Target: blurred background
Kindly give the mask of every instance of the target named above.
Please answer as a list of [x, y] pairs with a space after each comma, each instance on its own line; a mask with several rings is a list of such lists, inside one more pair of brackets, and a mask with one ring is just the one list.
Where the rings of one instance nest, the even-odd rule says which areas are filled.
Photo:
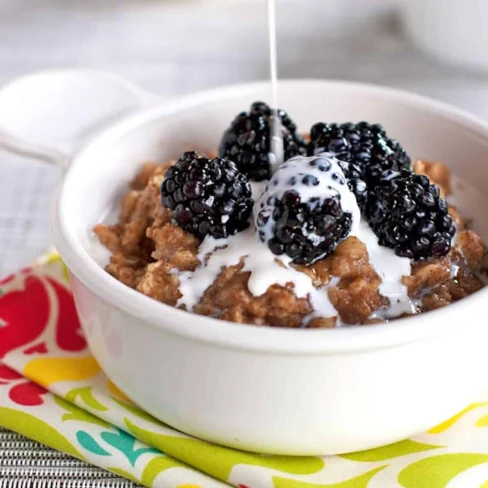
[[[170, 97], [218, 85], [262, 79], [268, 76], [266, 0], [0, 0], [0, 85], [18, 76], [43, 69], [81, 67], [99, 68], [123, 75], [146, 89]], [[375, 83], [408, 89], [452, 103], [488, 119], [488, 42], [483, 27], [488, 19], [488, 0], [278, 0], [278, 43], [280, 76], [346, 79]], [[49, 201], [59, 175], [57, 171], [40, 163], [18, 159], [0, 152], [0, 251], [0, 276], [28, 263], [48, 247], [50, 240], [47, 218]]]

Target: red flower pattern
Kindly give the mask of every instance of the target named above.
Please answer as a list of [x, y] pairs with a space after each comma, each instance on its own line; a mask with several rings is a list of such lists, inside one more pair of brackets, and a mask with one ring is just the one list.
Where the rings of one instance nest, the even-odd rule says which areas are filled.
[[21, 379], [23, 377], [17, 373], [17, 372], [10, 368], [1, 364], [0, 365], [0, 379], [5, 380], [9, 382], [15, 380]]
[[[0, 359], [13, 350], [29, 344], [41, 337], [49, 322], [50, 308], [49, 297], [45, 282], [40, 278], [30, 273], [24, 280], [24, 289], [6, 292], [0, 299]], [[58, 307], [58, 316], [56, 326], [56, 341], [59, 348], [69, 352], [78, 352], [84, 350], [87, 346], [86, 341], [82, 335], [79, 321], [72, 296], [68, 289], [53, 279], [46, 277], [47, 281], [55, 293]], [[47, 352], [46, 344], [42, 342], [25, 350], [26, 355], [36, 352], [43, 353]]]
[[48, 352], [46, 343], [45, 342], [41, 342], [41, 343], [35, 345], [28, 348], [24, 350], [24, 354], [28, 355], [36, 353], [42, 354], [46, 354]]
[[86, 340], [81, 334], [81, 329], [72, 294], [64, 287], [51, 278], [47, 278], [49, 282], [54, 289], [58, 300], [59, 310], [56, 333], [56, 340], [60, 348], [66, 351], [77, 352], [84, 350], [87, 346]]
[[19, 374], [6, 366], [0, 364], [0, 385], [7, 385], [11, 386], [9, 393], [9, 398], [15, 403], [24, 406], [36, 406], [44, 403], [42, 396], [47, 393], [47, 390], [41, 386], [27, 380]]
[[44, 285], [38, 277], [32, 276], [27, 276], [25, 280], [23, 290], [15, 290], [6, 293], [0, 297], [0, 319], [3, 323], [0, 327], [0, 359], [12, 350], [30, 343], [41, 335], [48, 323], [49, 311], [49, 299]]
[[5, 285], [12, 281], [15, 277], [17, 275], [13, 274], [10, 274], [12, 275], [9, 275], [4, 278], [0, 279], [0, 286], [3, 285]]
[[[48, 354], [48, 347], [43, 338], [49, 323], [51, 313], [50, 296], [54, 292], [58, 312], [55, 335], [57, 345], [61, 350], [69, 352], [80, 352], [87, 347], [86, 341], [82, 335], [79, 321], [72, 296], [66, 287], [49, 276], [37, 276], [30, 267], [19, 273], [25, 276], [22, 289], [4, 290], [4, 294], [0, 296], [0, 360], [10, 352], [25, 347], [22, 353], [27, 355], [34, 354]], [[11, 400], [19, 405], [28, 406], [40, 405], [44, 402], [43, 396], [48, 390], [28, 380], [10, 368], [0, 363], [0, 385], [9, 388], [8, 394]], [[0, 285], [4, 286], [12, 282], [15, 276], [11, 276], [3, 280]]]

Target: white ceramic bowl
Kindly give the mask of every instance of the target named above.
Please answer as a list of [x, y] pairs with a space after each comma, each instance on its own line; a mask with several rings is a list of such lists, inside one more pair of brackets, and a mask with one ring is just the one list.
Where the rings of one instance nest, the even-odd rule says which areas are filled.
[[488, 33], [486, 29], [486, 20], [488, 16], [488, 3], [484, 0], [449, 0], [449, 4], [438, 0], [402, 0], [401, 5], [403, 9], [403, 20], [406, 32], [415, 45], [438, 60], [463, 67], [473, 68], [488, 72], [488, 53], [486, 47], [488, 40]]
[[[228, 446], [267, 453], [313, 455], [339, 453], [375, 447], [403, 439], [435, 425], [459, 411], [485, 387], [484, 378], [488, 365], [486, 350], [488, 328], [484, 316], [488, 293], [484, 290], [446, 308], [392, 323], [327, 330], [288, 330], [235, 324], [195, 315], [159, 303], [119, 283], [102, 269], [109, 255], [95, 240], [91, 231], [96, 222], [113, 219], [113, 211], [142, 162], [149, 160], [163, 161], [179, 155], [185, 148], [216, 149], [221, 134], [235, 114], [257, 99], [267, 98], [270, 90], [265, 82], [223, 88], [166, 102], [134, 114], [98, 134], [74, 155], [52, 208], [52, 227], [56, 246], [70, 271], [76, 304], [90, 348], [106, 373], [126, 394], [154, 416], [184, 432]], [[280, 82], [280, 105], [288, 111], [304, 131], [316, 120], [358, 120], [379, 121], [403, 143], [412, 156], [443, 161], [466, 182], [459, 190], [465, 210], [476, 219], [486, 239], [484, 208], [488, 181], [488, 127], [467, 114], [418, 96], [379, 87], [348, 83], [300, 80]], [[44, 141], [48, 140], [48, 125], [70, 124], [71, 114], [55, 115], [60, 96], [73, 97], [72, 84], [54, 94], [50, 110], [36, 120], [26, 116], [12, 128], [8, 117], [0, 118], [1, 127], [36, 136], [35, 128], [44, 120]], [[88, 98], [76, 92], [86, 111], [103, 112], [104, 89], [90, 88]], [[21, 103], [19, 83], [15, 83], [0, 94], [0, 114], [3, 103]], [[55, 153], [31, 144], [26, 151], [63, 164], [58, 143]], [[30, 93], [39, 89], [35, 77], [24, 82]], [[25, 150], [13, 136], [7, 143], [11, 149]], [[122, 92], [138, 93], [124, 84], [120, 99], [127, 100]], [[59, 73], [53, 73], [51, 83], [61, 83]], [[114, 78], [109, 82], [121, 87], [121, 82]], [[16, 107], [27, 114], [30, 107]]]

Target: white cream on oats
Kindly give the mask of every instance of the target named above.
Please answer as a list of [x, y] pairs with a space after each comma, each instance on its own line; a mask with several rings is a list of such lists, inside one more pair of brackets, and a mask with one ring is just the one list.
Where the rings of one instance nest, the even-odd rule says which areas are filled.
[[283, 286], [289, 283], [294, 284], [294, 292], [298, 298], [304, 298], [309, 296], [311, 304], [317, 316], [327, 317], [336, 316], [337, 312], [329, 300], [326, 288], [316, 289], [313, 285], [311, 278], [291, 266], [291, 258], [285, 255], [278, 257], [273, 254], [265, 244], [260, 241], [253, 223], [249, 228], [242, 232], [226, 239], [216, 239], [212, 237], [206, 237], [200, 245], [198, 258], [202, 264], [193, 272], [180, 272], [180, 291], [182, 295], [176, 306], [185, 305], [189, 311], [199, 302], [205, 291], [217, 278], [224, 268], [237, 265], [242, 259], [244, 263], [242, 272], [251, 272], [247, 288], [255, 296], [260, 296], [266, 293], [269, 287], [275, 284]]
[[[237, 265], [243, 261], [243, 272], [250, 272], [248, 287], [253, 296], [261, 296], [274, 284], [281, 285], [292, 284], [297, 297], [304, 298], [308, 296], [314, 312], [307, 318], [306, 322], [315, 317], [337, 317], [337, 312], [328, 297], [328, 289], [338, 285], [339, 279], [334, 277], [326, 286], [316, 289], [310, 277], [291, 266], [292, 259], [286, 255], [276, 256], [271, 252], [266, 243], [262, 242], [252, 221], [250, 227], [244, 231], [225, 239], [217, 239], [207, 236], [200, 245], [198, 257], [201, 264], [194, 272], [180, 272], [180, 291], [182, 295], [176, 306], [184, 305], [190, 311], [200, 301], [207, 288], [213, 284], [224, 268]], [[278, 184], [270, 188], [265, 182], [251, 183], [254, 201], [254, 216], [266, 207], [266, 201], [272, 196], [277, 196], [290, 189], [286, 182], [293, 177], [297, 178], [297, 184], [292, 188], [299, 193], [303, 202], [318, 196], [322, 200], [332, 192], [339, 192], [344, 211], [350, 212], [352, 216], [352, 230], [350, 235], [354, 235], [366, 245], [368, 251], [370, 263], [381, 278], [380, 293], [390, 300], [390, 306], [374, 313], [373, 317], [391, 318], [414, 311], [414, 305], [408, 296], [407, 287], [401, 283], [402, 277], [410, 274], [410, 260], [396, 255], [393, 250], [379, 245], [377, 238], [365, 221], [361, 219], [360, 211], [354, 196], [345, 183], [345, 178], [336, 158], [324, 154], [322, 158], [330, 164], [329, 171], [321, 171], [318, 166], [311, 166], [307, 163], [317, 159], [317, 155], [310, 158], [299, 157], [291, 159], [280, 167], [274, 177]], [[319, 184], [311, 187], [300, 182], [306, 175], [312, 175], [319, 179]], [[268, 228], [267, 235], [271, 234], [273, 228]]]
[[390, 303], [389, 307], [376, 311], [373, 315], [374, 317], [391, 318], [397, 317], [405, 313], [415, 313], [415, 305], [409, 297], [407, 288], [402, 282], [402, 277], [410, 275], [411, 269], [411, 262], [409, 258], [397, 256], [392, 249], [379, 245], [378, 239], [365, 220], [362, 220], [357, 230], [349, 235], [355, 235], [360, 241], [364, 243], [367, 249], [370, 263], [380, 277], [382, 281], [379, 288], [381, 294], [389, 299]]

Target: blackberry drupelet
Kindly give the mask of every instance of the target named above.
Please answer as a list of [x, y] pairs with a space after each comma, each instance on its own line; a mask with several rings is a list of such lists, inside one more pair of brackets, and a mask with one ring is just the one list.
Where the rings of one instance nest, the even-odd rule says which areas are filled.
[[[262, 102], [256, 102], [251, 105], [250, 112], [240, 112], [223, 135], [219, 149], [219, 156], [234, 161], [240, 171], [248, 176], [250, 180], [261, 181], [270, 178], [270, 164], [269, 157], [271, 150], [271, 118], [272, 112], [269, 106]], [[285, 160], [297, 155], [304, 155], [306, 151], [305, 142], [297, 132], [297, 126], [283, 110], [278, 110], [281, 121]]]
[[173, 218], [180, 227], [202, 239], [208, 235], [218, 238], [225, 238], [243, 230], [249, 226], [248, 221], [252, 211], [253, 201], [251, 195], [251, 188], [246, 176], [239, 172], [233, 162], [219, 158], [211, 159], [201, 156], [196, 152], [186, 152], [174, 165], [167, 169], [161, 187], [162, 205], [173, 210]]
[[408, 170], [400, 173], [386, 172], [374, 189], [370, 191], [365, 216], [374, 232], [378, 236], [380, 244], [394, 249], [397, 255], [415, 259], [445, 256], [451, 250], [451, 241], [455, 233], [455, 228], [450, 217], [445, 199], [439, 197], [439, 187], [431, 184], [426, 176], [413, 174]]
[[411, 168], [411, 162], [409, 157], [397, 141], [389, 138], [382, 126], [378, 124], [370, 124], [366, 122], [337, 124], [318, 123], [312, 126], [310, 134], [311, 139], [307, 149], [309, 156], [323, 152], [333, 152], [338, 159], [345, 162], [343, 169], [351, 189], [355, 193], [359, 206], [364, 209], [366, 201], [366, 188], [373, 187], [379, 180], [383, 172], [387, 170], [398, 171]]
[[280, 166], [270, 179], [266, 188], [257, 205], [256, 226], [261, 240], [266, 243], [272, 252], [277, 255], [287, 254], [295, 264], [310, 264], [330, 254], [334, 249], [339, 241], [347, 237], [351, 230], [353, 223], [359, 221], [360, 213], [354, 196], [348, 188], [337, 159], [321, 156], [308, 158], [297, 156]]

